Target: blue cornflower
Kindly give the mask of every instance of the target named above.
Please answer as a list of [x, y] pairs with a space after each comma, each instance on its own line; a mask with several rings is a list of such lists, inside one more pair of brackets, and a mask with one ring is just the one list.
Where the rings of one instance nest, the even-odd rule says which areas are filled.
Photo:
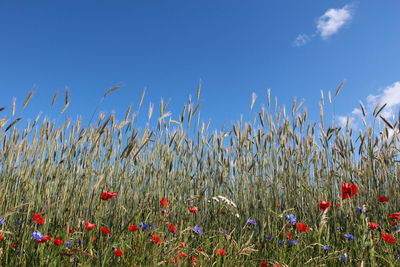
[[14, 223], [18, 226], [20, 226], [24, 223], [21, 221], [17, 221]]
[[341, 260], [345, 262], [346, 264], [348, 260], [348, 257], [347, 256], [343, 254], [339, 254], [338, 256], [339, 260]]
[[293, 214], [289, 214], [287, 215], [286, 216], [286, 220], [290, 221], [291, 224], [294, 225], [296, 224], [296, 218]]
[[331, 248], [327, 246], [323, 246], [322, 249], [325, 251], [329, 251], [330, 249]]
[[195, 232], [198, 234], [202, 234], [203, 232], [202, 228], [197, 226], [195, 226], [193, 227]]
[[273, 239], [273, 236], [272, 235], [268, 235], [267, 234], [266, 239], [271, 240]]
[[26, 198], [22, 197], [21, 196], [20, 201], [26, 201]]
[[150, 224], [146, 224], [142, 222], [141, 221], [139, 225], [141, 226], [142, 230], [145, 230], [150, 228], [152, 226]]
[[278, 244], [281, 245], [285, 244], [284, 243], [284, 241], [282, 240], [278, 240]]
[[66, 241], [64, 244], [67, 246], [71, 246], [72, 244], [70, 241]]
[[362, 206], [358, 206], [357, 209], [359, 212], [362, 212], [363, 208]]
[[36, 240], [38, 241], [42, 240], [43, 236], [39, 231], [35, 231], [32, 233], [32, 237]]
[[3, 225], [5, 221], [5, 219], [0, 219], [0, 225]]
[[288, 240], [287, 243], [290, 244], [296, 245], [298, 242], [295, 240]]
[[354, 236], [350, 234], [344, 234], [343, 236], [348, 239], [353, 240], [354, 240]]
[[247, 222], [248, 223], [254, 225], [256, 224], [256, 221], [252, 219], [248, 219]]

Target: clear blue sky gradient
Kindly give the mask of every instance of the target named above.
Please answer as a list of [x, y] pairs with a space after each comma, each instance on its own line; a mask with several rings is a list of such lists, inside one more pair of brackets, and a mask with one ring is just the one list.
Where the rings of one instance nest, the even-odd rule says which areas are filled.
[[[18, 113], [25, 118], [34, 118], [39, 111], [54, 119], [65, 117], [59, 113], [63, 106], [65, 86], [71, 87], [71, 104], [65, 115], [74, 119], [80, 114], [87, 122], [105, 90], [121, 82], [123, 87], [106, 98], [99, 111], [115, 111], [120, 120], [131, 103], [136, 111], [143, 88], [148, 88], [143, 108], [145, 117], [149, 103], [154, 103], [156, 116], [161, 97], [171, 101], [172, 118], [177, 119], [183, 105], [190, 94], [195, 96], [198, 80], [203, 80], [201, 115], [204, 120], [211, 120], [213, 126], [217, 128], [225, 122], [229, 124], [239, 119], [241, 114], [248, 115], [252, 91], [259, 95], [254, 110], [267, 103], [267, 88], [271, 88], [272, 96], [277, 96], [280, 103], [290, 106], [295, 95], [300, 100], [304, 99], [311, 119], [318, 120], [320, 90], [334, 92], [341, 81], [346, 79], [346, 84], [336, 103], [336, 112], [345, 116], [370, 94], [379, 94], [380, 90], [400, 79], [400, 2], [396, 0], [381, 1], [371, 0], [355, 1], [329, 0], [275, 1], [258, 0], [250, 1], [225, 0], [179, 1], [41, 1], [0, 1], [0, 106], [10, 107], [13, 97], [17, 97]], [[303, 32], [312, 36], [316, 31], [316, 20], [330, 8], [341, 8], [348, 3], [352, 5], [353, 17], [339, 32], [324, 40], [317, 36], [304, 46], [298, 47], [293, 45], [294, 38]], [[28, 92], [35, 86], [37, 91], [26, 110], [21, 110], [22, 103]], [[58, 88], [60, 95], [55, 108], [51, 108], [51, 99]], [[10, 115], [9, 109], [0, 113]]]

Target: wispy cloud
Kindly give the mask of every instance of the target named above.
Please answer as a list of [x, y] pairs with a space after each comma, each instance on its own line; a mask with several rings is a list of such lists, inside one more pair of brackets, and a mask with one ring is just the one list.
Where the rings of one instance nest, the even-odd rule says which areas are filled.
[[299, 47], [304, 45], [308, 43], [311, 39], [311, 37], [306, 34], [299, 34], [296, 38], [293, 43], [293, 45]]
[[317, 30], [320, 35], [322, 39], [326, 39], [332, 35], [338, 32], [345, 24], [349, 22], [352, 16], [350, 8], [348, 5], [347, 5], [340, 9], [335, 9], [333, 8], [328, 10], [321, 16], [319, 18], [317, 22]]
[[302, 33], [297, 36], [293, 42], [293, 46], [299, 47], [304, 45], [308, 43], [316, 36], [320, 36], [324, 40], [328, 39], [332, 35], [336, 33], [348, 23], [351, 19], [353, 15], [352, 9], [350, 5], [345, 5], [344, 7], [336, 9], [334, 8], [329, 9], [322, 15], [317, 19], [316, 24], [316, 33], [312, 34], [308, 34]]

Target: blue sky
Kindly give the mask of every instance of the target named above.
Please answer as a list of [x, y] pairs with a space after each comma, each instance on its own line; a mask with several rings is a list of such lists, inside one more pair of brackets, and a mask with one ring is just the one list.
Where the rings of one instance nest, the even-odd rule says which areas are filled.
[[[353, 1], [329, 0], [275, 1], [239, 1], [233, 0], [173, 1], [0, 1], [0, 106], [8, 106], [0, 115], [10, 117], [10, 107], [14, 96], [17, 100], [17, 114], [25, 118], [34, 118], [39, 111], [54, 119], [67, 117], [77, 118], [78, 114], [88, 121], [103, 93], [116, 84], [124, 86], [108, 96], [101, 105], [99, 111], [115, 111], [118, 118], [122, 119], [128, 106], [133, 103], [133, 111], [137, 108], [143, 88], [147, 87], [142, 116], [146, 116], [149, 103], [153, 102], [157, 116], [159, 99], [171, 100], [170, 110], [176, 120], [189, 95], [195, 95], [198, 81], [202, 79], [201, 115], [204, 120], [210, 120], [216, 129], [225, 122], [229, 125], [239, 119], [241, 114], [248, 116], [252, 92], [258, 96], [254, 110], [267, 103], [267, 88], [271, 88], [272, 97], [278, 96], [279, 103], [290, 107], [294, 97], [304, 100], [311, 120], [319, 120], [320, 90], [333, 93], [342, 80], [347, 81], [335, 104], [339, 124], [348, 115], [356, 125], [359, 120], [359, 100], [368, 106], [384, 101], [389, 102], [385, 115], [390, 117], [397, 113], [400, 102], [400, 15], [400, 2], [396, 0], [379, 1], [373, 0]], [[65, 87], [70, 87], [71, 105], [64, 115], [60, 115]], [[27, 94], [34, 86], [37, 90], [28, 107], [22, 111], [22, 104]], [[57, 88], [61, 94], [54, 109], [50, 107], [51, 100]]]

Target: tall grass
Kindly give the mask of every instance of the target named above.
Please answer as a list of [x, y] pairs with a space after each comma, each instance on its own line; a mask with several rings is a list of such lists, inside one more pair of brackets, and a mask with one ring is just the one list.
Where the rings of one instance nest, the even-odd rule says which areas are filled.
[[[201, 266], [258, 266], [262, 260], [284, 266], [337, 266], [341, 264], [367, 266], [393, 266], [397, 264], [396, 246], [381, 241], [379, 232], [371, 232], [366, 223], [370, 221], [381, 223], [382, 231], [396, 234], [387, 215], [397, 211], [400, 203], [399, 198], [398, 121], [394, 125], [379, 115], [384, 107], [378, 106], [372, 114], [372, 119], [382, 121], [384, 126], [382, 134], [378, 134], [373, 126], [367, 125], [356, 134], [349, 127], [345, 129], [333, 124], [327, 127], [324, 117], [324, 96], [320, 100], [320, 122], [307, 122], [308, 115], [301, 103], [294, 102], [289, 112], [271, 103], [269, 90], [267, 105], [257, 112], [250, 122], [239, 121], [227, 129], [211, 132], [208, 124], [200, 120], [200, 85], [195, 100], [190, 99], [178, 116], [167, 111], [168, 103], [160, 102], [157, 125], [148, 124], [140, 130], [136, 123], [143, 97], [136, 113], [129, 108], [123, 121], [117, 121], [114, 115], [100, 114], [96, 122], [84, 127], [81, 121], [67, 120], [60, 126], [50, 120], [37, 118], [23, 126], [23, 119], [14, 117], [16, 105], [13, 101], [11, 118], [4, 116], [0, 121], [0, 218], [5, 220], [0, 231], [5, 238], [0, 243], [0, 261], [2, 266], [143, 266], [172, 265], [171, 260], [181, 251], [190, 255], [187, 259], [181, 257], [179, 265], [190, 266], [190, 256], [195, 256]], [[39, 244], [30, 236], [34, 230], [74, 243], [70, 246], [56, 246], [51, 243]], [[354, 183], [359, 187], [359, 193], [350, 199], [341, 201], [341, 182]], [[312, 230], [307, 233], [298, 233], [285, 219], [286, 214], [295, 214], [298, 221], [306, 223]], [[157, 229], [129, 232], [128, 225], [141, 223], [156, 225]], [[103, 202], [99, 197], [103, 190], [117, 192], [118, 197]], [[47, 219], [45, 224], [35, 224], [32, 218], [33, 213], [40, 213]], [[332, 207], [323, 213], [317, 204], [322, 200], [331, 201]], [[166, 241], [160, 245], [153, 244], [150, 237], [155, 232]], [[180, 230], [176, 235], [168, 234], [168, 222], [174, 223]], [[286, 232], [291, 232], [299, 244], [293, 245], [287, 244]], [[87, 231], [82, 224], [87, 221], [96, 223], [96, 230]], [[101, 225], [112, 229], [111, 235], [104, 235], [98, 230]], [[159, 202], [162, 197], [166, 197], [171, 206], [163, 209]], [[201, 236], [193, 231], [193, 226], [205, 226], [204, 232]], [[376, 200], [379, 195], [387, 195], [390, 201], [382, 204]], [[67, 89], [62, 114], [69, 107], [69, 94]], [[114, 248], [121, 248], [124, 252], [123, 257], [114, 257]], [[216, 255], [216, 248], [226, 248], [227, 254], [223, 256]], [[188, 206], [196, 206], [200, 209], [196, 215], [188, 211]], [[345, 232], [356, 236], [352, 242], [342, 237]], [[338, 258], [339, 254], [348, 255], [347, 264]], [[154, 107], [150, 106], [147, 117], [155, 116]], [[23, 105], [27, 105], [35, 91], [31, 91]], [[368, 212], [361, 212], [356, 208], [364, 204]], [[253, 94], [250, 106], [252, 110], [257, 97]], [[116, 86], [105, 93], [103, 98], [120, 87]], [[246, 222], [250, 218], [256, 221], [255, 227]], [[326, 252], [321, 249], [324, 244], [332, 248]], [[284, 240], [285, 244], [281, 246], [277, 240]], [[367, 115], [362, 105], [365, 122]]]

